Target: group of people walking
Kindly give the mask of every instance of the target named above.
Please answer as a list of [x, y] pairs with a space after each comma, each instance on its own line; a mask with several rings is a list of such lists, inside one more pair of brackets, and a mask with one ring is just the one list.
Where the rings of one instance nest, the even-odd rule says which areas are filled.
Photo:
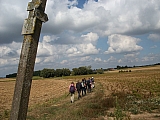
[[78, 98], [79, 100], [81, 97], [86, 95], [86, 93], [88, 93], [92, 92], [92, 88], [96, 87], [95, 86], [94, 82], [95, 83], [93, 76], [91, 79], [90, 77], [87, 81], [84, 77], [84, 79], [81, 80], [83, 81], [79, 81], [79, 79], [75, 85], [74, 82], [71, 82], [70, 86], [69, 87], [69, 92], [71, 96], [71, 103], [75, 102], [74, 101], [74, 95], [77, 90]]

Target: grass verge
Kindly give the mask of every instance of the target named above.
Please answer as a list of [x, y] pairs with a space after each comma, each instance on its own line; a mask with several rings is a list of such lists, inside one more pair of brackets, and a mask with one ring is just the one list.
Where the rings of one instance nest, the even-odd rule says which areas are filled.
[[96, 88], [94, 88], [92, 93], [87, 93], [87, 95], [82, 97], [80, 100], [77, 100], [77, 94], [75, 94], [75, 101], [74, 103], [70, 103], [70, 97], [65, 95], [64, 95], [59, 98], [50, 100], [45, 103], [40, 105], [40, 104], [33, 107], [29, 109], [28, 115], [27, 118], [29, 120], [67, 120], [71, 119], [76, 120], [90, 120], [95, 118], [104, 120], [103, 119], [103, 117], [101, 117], [106, 115], [106, 110], [114, 106], [115, 102], [113, 98], [104, 98], [104, 92], [102, 87], [103, 87], [100, 83], [96, 83]]

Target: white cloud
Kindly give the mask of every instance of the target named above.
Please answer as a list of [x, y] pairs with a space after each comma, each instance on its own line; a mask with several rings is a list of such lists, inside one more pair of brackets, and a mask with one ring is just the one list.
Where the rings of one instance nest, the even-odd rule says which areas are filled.
[[150, 39], [154, 41], [160, 41], [160, 35], [158, 34], [151, 34], [147, 37]]
[[5, 55], [6, 56], [8, 56], [9, 53], [11, 53], [11, 49], [9, 47], [3, 46], [0, 48], [1, 57]]
[[47, 35], [45, 36], [43, 36], [43, 42], [45, 42], [46, 43], [51, 42], [51, 36]]
[[45, 58], [40, 57], [36, 57], [35, 63], [38, 64], [42, 64], [40, 63], [44, 62], [44, 60]]
[[155, 46], [149, 47], [153, 49], [157, 48], [157, 45], [153, 45]]
[[135, 52], [137, 53], [133, 53], [125, 54], [124, 57], [127, 58], [132, 58], [130, 59], [137, 57], [135, 56], [139, 55], [139, 52]]
[[87, 61], [91, 61], [92, 58], [89, 56], [84, 56], [86, 57], [82, 57], [81, 56], [80, 61], [84, 62]]
[[64, 60], [59, 63], [64, 64], [68, 62], [67, 60]]
[[94, 43], [92, 44], [96, 45], [97, 41], [99, 38], [99, 36], [95, 33], [89, 32], [91, 33], [89, 33], [86, 35], [81, 35], [81, 39], [82, 38], [84, 42], [89, 43]]
[[94, 54], [98, 54], [99, 52], [98, 48], [97, 50], [96, 48], [93, 44], [89, 43], [87, 44], [83, 44], [75, 45], [70, 48], [67, 48], [69, 49], [65, 52], [69, 55], [67, 56], [82, 56]]
[[[103, 36], [107, 36], [113, 34], [122, 34], [131, 35], [148, 33], [154, 30], [158, 32], [160, 28], [160, 10], [159, 12], [160, 1], [156, 0], [151, 1], [141, 0], [142, 1], [136, 0], [128, 0], [130, 1], [124, 0], [101, 0], [97, 2], [93, 1], [89, 1], [85, 4], [83, 9], [77, 8], [78, 0], [71, 1], [65, 0], [47, 0], [46, 11], [49, 17], [49, 21], [43, 25], [42, 33], [52, 34], [56, 35], [64, 33], [66, 31], [71, 31], [74, 33], [80, 33], [82, 36], [81, 32], [88, 32], [97, 33], [99, 37]], [[27, 16], [28, 12], [26, 11], [27, 5], [27, 1], [23, 1], [17, 0], [13, 2], [8, 0], [4, 0], [6, 1], [1, 1], [0, 8], [1, 12], [0, 17], [0, 35], [1, 43], [9, 42], [14, 41], [20, 41], [20, 34], [22, 26], [24, 20]], [[10, 36], [7, 35], [9, 32]]]
[[[98, 37], [97, 35], [93, 33], [89, 33], [89, 34], [83, 36], [82, 39], [83, 37], [82, 41], [84, 41], [83, 44], [64, 45], [56, 44], [52, 44], [52, 41], [55, 41], [55, 39], [58, 39], [54, 36], [44, 36], [42, 42], [39, 42], [38, 50], [37, 55], [36, 63], [40, 64], [41, 63], [45, 63], [58, 62], [55, 60], [59, 59], [63, 59], [62, 58], [68, 59], [70, 57], [77, 57], [81, 56], [81, 60], [85, 60], [90, 58], [86, 55], [97, 54], [99, 53], [99, 49], [95, 48], [97, 47], [92, 44], [93, 42], [96, 46], [95, 42], [97, 41]], [[62, 64], [67, 60], [62, 60], [61, 63]], [[91, 36], [92, 35], [94, 36]], [[89, 41], [91, 42], [88, 42]]]
[[150, 57], [146, 56], [142, 58], [142, 61], [145, 62], [149, 61], [153, 61], [154, 57]]
[[8, 56], [13, 57], [18, 57], [20, 55], [21, 43], [12, 42], [12, 43], [4, 45], [0, 45], [0, 54], [1, 52], [0, 57], [4, 57], [2, 58], [6, 57], [10, 57]]
[[7, 59], [0, 59], [0, 64], [1, 66], [6, 65], [7, 65], [8, 61]]
[[[54, 65], [54, 67], [60, 67], [64, 65], [68, 67], [78, 67], [82, 65], [92, 65], [95, 67], [102, 67], [106, 65], [114, 65], [118, 63], [118, 61], [125, 64], [130, 63], [140, 64], [141, 61], [146, 61], [149, 63], [159, 61], [159, 55], [157, 55], [159, 46], [160, 35], [158, 34], [160, 30], [160, 0], [100, 0], [97, 3], [93, 0], [87, 0], [82, 9], [76, 7], [78, 0], [74, 0], [70, 1], [66, 0], [48, 0], [47, 3], [45, 12], [49, 16], [49, 21], [44, 24], [43, 25], [37, 54], [36, 63], [39, 69], [46, 67]], [[23, 36], [21, 35], [21, 31], [23, 22], [27, 17], [29, 11], [26, 11], [27, 5], [30, 0], [25, 1], [19, 0], [12, 1], [10, 0], [1, 0], [0, 3], [0, 54], [0, 70], [3, 71], [2, 68], [9, 71], [13, 69], [8, 65], [11, 65], [14, 69], [18, 62], [22, 44]], [[151, 40], [150, 42], [152, 47], [150, 48], [156, 47], [156, 49], [147, 49], [148, 41], [144, 42], [144, 35], [150, 34], [147, 38]], [[152, 54], [156, 57], [144, 55], [142, 54], [150, 52], [156, 52]], [[101, 62], [95, 64], [95, 58]], [[106, 47], [108, 48], [105, 52], [106, 55], [103, 54]], [[109, 41], [106, 43], [102, 42], [105, 40]], [[117, 53], [113, 54], [110, 57], [110, 53]], [[154, 41], [157, 41], [154, 47]], [[67, 64], [64, 63], [67, 61]]]
[[122, 63], [122, 59], [119, 59], [118, 62], [119, 64]]
[[142, 47], [137, 45], [137, 44], [140, 40], [140, 39], [128, 36], [115, 34], [108, 37], [108, 42], [107, 42], [109, 46], [108, 50], [104, 52], [106, 53], [104, 54], [117, 53], [126, 53], [124, 54], [128, 53], [137, 52], [143, 49]]
[[95, 58], [95, 62], [101, 62], [103, 60], [100, 58]]
[[142, 61], [145, 62], [158, 60], [159, 62], [160, 58], [160, 54], [157, 54], [151, 53], [146, 56], [142, 57]]
[[111, 56], [107, 59], [102, 61], [105, 63], [109, 63], [107, 64], [113, 63], [117, 63], [117, 58], [116, 58], [112, 56]]

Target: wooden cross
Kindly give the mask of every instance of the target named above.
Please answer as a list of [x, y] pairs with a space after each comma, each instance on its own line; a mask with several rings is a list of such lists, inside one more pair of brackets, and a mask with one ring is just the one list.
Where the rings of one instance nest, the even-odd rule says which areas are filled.
[[32, 80], [34, 69], [35, 62], [37, 51], [39, 39], [42, 25], [42, 22], [44, 22], [48, 21], [48, 18], [46, 14], [44, 13], [47, 0], [31, 0], [33, 1], [28, 3], [27, 11], [29, 11], [29, 14], [27, 19], [25, 19], [24, 24], [22, 29], [22, 33], [24, 36], [23, 43], [21, 51], [20, 59], [18, 69], [16, 80], [15, 88], [14, 93], [12, 104], [11, 112], [10, 116], [10, 120], [26, 120], [28, 107], [30, 92], [32, 81]]

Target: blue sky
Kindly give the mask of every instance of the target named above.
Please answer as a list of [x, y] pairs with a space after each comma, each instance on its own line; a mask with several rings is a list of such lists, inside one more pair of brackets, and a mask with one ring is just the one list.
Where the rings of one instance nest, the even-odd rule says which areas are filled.
[[[46, 11], [50, 21], [43, 23], [36, 59], [35, 70], [41, 70], [44, 68], [50, 68], [54, 69], [61, 68], [67, 68], [71, 69], [77, 67], [91, 65], [93, 69], [98, 68], [108, 68], [112, 67], [114, 68], [118, 65], [123, 66], [127, 65], [128, 66], [154, 64], [160, 62], [160, 0], [154, 0], [151, 1], [141, 0], [86, 0], [47, 0]], [[0, 54], [0, 76], [3, 77], [8, 74], [17, 72], [23, 37], [21, 33], [23, 22], [27, 17], [28, 13], [26, 10], [29, 0], [24, 1], [20, 0], [11, 1], [7, 0], [3, 1], [1, 0], [0, 3]]]

